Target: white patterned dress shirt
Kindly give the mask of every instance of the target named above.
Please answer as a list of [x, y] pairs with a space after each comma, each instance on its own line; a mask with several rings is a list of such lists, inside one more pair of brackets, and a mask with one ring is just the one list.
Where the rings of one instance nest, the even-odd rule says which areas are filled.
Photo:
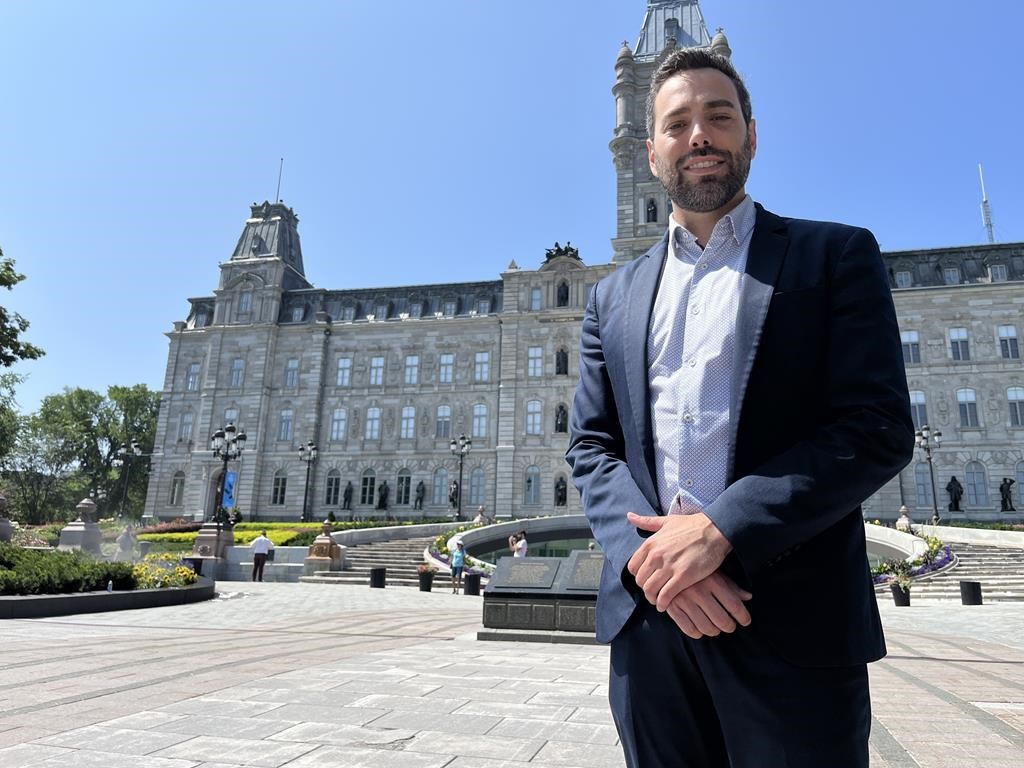
[[747, 195], [738, 206], [718, 221], [703, 251], [692, 234], [671, 218], [668, 251], [651, 318], [648, 339], [648, 374], [655, 454], [655, 472], [661, 509], [664, 514], [691, 514], [702, 510], [725, 490], [730, 436], [730, 400], [734, 379], [734, 350], [740, 291], [756, 216], [753, 200]]

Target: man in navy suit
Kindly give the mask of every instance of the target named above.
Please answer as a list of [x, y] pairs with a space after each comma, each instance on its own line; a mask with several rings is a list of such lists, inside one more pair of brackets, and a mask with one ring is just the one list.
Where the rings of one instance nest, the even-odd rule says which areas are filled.
[[[596, 615], [598, 640], [612, 643], [609, 700], [630, 768], [867, 768], [870, 709], [866, 664], [886, 654], [869, 572], [860, 504], [910, 462], [914, 438], [896, 317], [878, 245], [869, 231], [845, 225], [780, 218], [752, 202], [743, 189], [758, 142], [748, 92], [728, 60], [702, 49], [685, 49], [672, 53], [654, 75], [648, 102], [649, 163], [674, 203], [669, 231], [648, 253], [602, 280], [592, 291], [582, 327], [580, 377], [570, 421], [569, 462], [594, 534], [606, 556]], [[807, 162], [807, 156], [794, 147], [792, 162]]]

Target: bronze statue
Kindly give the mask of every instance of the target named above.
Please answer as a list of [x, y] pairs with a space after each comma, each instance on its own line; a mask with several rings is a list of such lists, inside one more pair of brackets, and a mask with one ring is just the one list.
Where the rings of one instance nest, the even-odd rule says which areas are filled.
[[389, 487], [386, 479], [384, 480], [378, 489], [378, 501], [376, 507], [379, 510], [388, 510]]
[[999, 487], [1001, 499], [1001, 511], [1016, 511], [1012, 501], [1012, 487], [1016, 482], [1013, 478], [1004, 477]]
[[557, 433], [565, 433], [569, 430], [567, 428], [568, 412], [566, 406], [562, 404], [559, 404], [556, 409], [555, 416], [555, 427], [554, 431]]
[[953, 475], [945, 488], [950, 498], [950, 502], [948, 506], [948, 511], [961, 511], [960, 502], [963, 495], [963, 486]]
[[563, 475], [559, 477], [555, 485], [555, 507], [562, 507], [566, 506], [567, 483]]
[[342, 509], [347, 510], [351, 510], [352, 497], [353, 493], [353, 487], [351, 481], [349, 481], [346, 486], [343, 492], [343, 500]]
[[413, 509], [423, 509], [423, 502], [425, 494], [425, 486], [422, 480], [418, 482], [415, 490], [414, 505]]

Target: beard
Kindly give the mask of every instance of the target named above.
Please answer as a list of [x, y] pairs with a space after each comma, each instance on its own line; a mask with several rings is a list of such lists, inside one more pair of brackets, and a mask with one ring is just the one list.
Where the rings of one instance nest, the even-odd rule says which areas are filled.
[[[748, 134], [738, 156], [730, 152], [714, 148], [703, 148], [690, 152], [673, 166], [660, 156], [655, 157], [658, 178], [664, 186], [673, 205], [683, 210], [705, 213], [717, 210], [732, 200], [743, 187], [748, 176], [753, 153]], [[695, 158], [707, 156], [717, 157], [726, 163], [726, 172], [722, 177], [706, 176], [692, 182], [684, 178], [684, 164]]]

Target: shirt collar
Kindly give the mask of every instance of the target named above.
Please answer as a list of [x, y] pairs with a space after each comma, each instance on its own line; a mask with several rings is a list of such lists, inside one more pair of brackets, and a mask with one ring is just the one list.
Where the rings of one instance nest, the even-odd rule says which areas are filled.
[[[721, 219], [716, 224], [712, 234], [712, 240], [718, 232], [727, 237], [732, 237], [736, 244], [742, 244], [750, 233], [755, 224], [756, 216], [756, 208], [750, 195], [745, 195], [742, 201]], [[670, 216], [669, 240], [675, 245], [678, 230], [678, 237], [687, 245], [696, 244], [696, 236], [689, 231]]]

